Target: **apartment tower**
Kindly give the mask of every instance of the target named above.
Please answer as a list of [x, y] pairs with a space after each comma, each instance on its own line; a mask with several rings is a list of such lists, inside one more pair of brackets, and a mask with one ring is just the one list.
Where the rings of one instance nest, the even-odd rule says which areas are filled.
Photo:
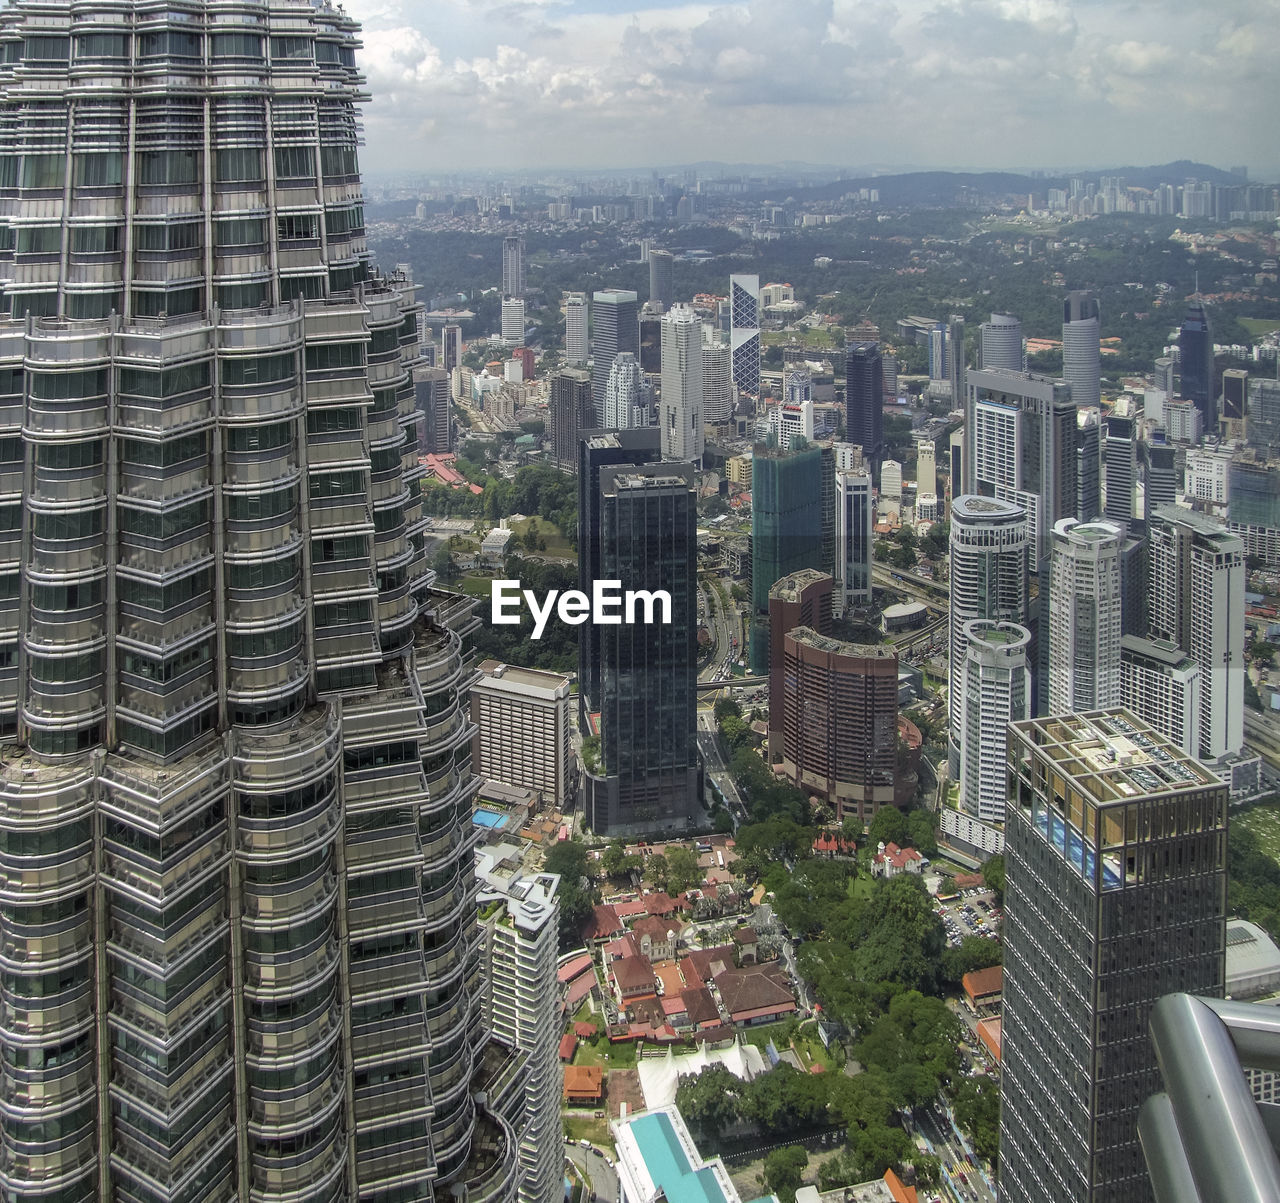
[[1120, 654], [1122, 627], [1121, 552], [1123, 533], [1119, 526], [1105, 521], [1081, 523], [1069, 517], [1055, 524], [1050, 582], [1053, 600], [1050, 614], [1048, 704], [1050, 713], [1102, 709], [1120, 704]]
[[487, 1094], [492, 1078], [519, 1069], [519, 1051], [486, 1043], [472, 857], [470, 726], [459, 698], [473, 672], [464, 642], [474, 603], [434, 592], [425, 556], [414, 382], [420, 308], [407, 278], [377, 274], [367, 252], [358, 159], [357, 24], [334, 5], [290, 1], [232, 6], [193, 0], [177, 9], [126, 3], [10, 4], [0, 18], [0, 160], [4, 186], [0, 371], [10, 502], [2, 510], [12, 604], [4, 613], [0, 721], [6, 744], [0, 775], [0, 1180], [5, 1197], [26, 1200], [432, 1200], [465, 1189], [472, 1200], [512, 1197], [516, 1129]]
[[672, 308], [663, 316], [661, 324], [661, 393], [658, 412], [663, 459], [701, 463], [705, 442], [702, 412], [703, 388], [703, 321], [692, 308], [682, 304]]
[[1150, 1203], [1153, 1197], [1137, 1133], [1138, 1108], [1162, 1086], [1148, 1027], [1151, 1006], [1165, 994], [1181, 991], [1221, 998], [1225, 976], [1227, 785], [1140, 719], [1119, 708], [1085, 714], [1066, 714], [1009, 725], [1000, 1144], [1000, 1198], [1009, 1203]]
[[564, 297], [563, 307], [565, 318], [565, 358], [568, 367], [587, 367], [589, 358], [588, 323], [588, 311], [586, 294], [581, 292], [567, 292]]
[[1016, 623], [975, 620], [963, 624], [965, 652], [961, 672], [954, 685], [961, 695], [960, 726], [958, 731], [960, 806], [983, 822], [1003, 823], [1005, 817], [1007, 758], [1006, 731], [1009, 723], [1029, 718], [1030, 686], [1028, 659], [1031, 632]]
[[513, 297], [522, 297], [525, 292], [524, 252], [525, 246], [523, 237], [519, 235], [504, 236], [502, 251], [502, 295]]

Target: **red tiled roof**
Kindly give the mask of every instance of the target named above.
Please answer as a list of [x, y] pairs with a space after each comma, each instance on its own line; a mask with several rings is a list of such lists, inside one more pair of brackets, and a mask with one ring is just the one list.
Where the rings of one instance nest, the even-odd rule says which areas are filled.
[[648, 935], [652, 940], [664, 942], [679, 935], [680, 923], [653, 916], [647, 916], [636, 921], [632, 926], [631, 931], [634, 936], [638, 938]]
[[692, 950], [680, 963], [687, 983], [703, 985], [710, 981], [717, 973], [734, 967], [734, 949], [732, 945], [725, 945], [707, 949]]
[[734, 943], [741, 946], [758, 943], [758, 936], [754, 928], [749, 926], [736, 928], [732, 937]]
[[622, 933], [625, 929], [615, 907], [603, 903], [594, 907], [591, 917], [584, 926], [585, 935], [587, 939], [602, 939]]
[[590, 969], [593, 963], [590, 955], [584, 954], [567, 962], [557, 970], [557, 980], [563, 984], [570, 982], [584, 972]]
[[580, 1039], [593, 1039], [597, 1033], [597, 1025], [591, 1022], [586, 1022], [578, 1021], [573, 1024], [573, 1033]]
[[690, 1023], [696, 1025], [713, 1024], [718, 1025], [721, 1021], [720, 1013], [710, 990], [703, 986], [684, 989], [680, 995]]
[[619, 989], [624, 993], [637, 992], [644, 988], [653, 989], [655, 980], [651, 962], [645, 956], [631, 956], [614, 962], [610, 971]]
[[971, 1001], [1002, 994], [1002, 966], [998, 965], [984, 969], [967, 973], [962, 977], [962, 986]]
[[564, 1070], [563, 1097], [570, 1101], [598, 1101], [603, 1093], [604, 1072], [601, 1066], [566, 1066]]
[[577, 1042], [577, 1037], [572, 1033], [566, 1033], [561, 1039], [559, 1047], [559, 1056], [560, 1060], [566, 1062], [571, 1061], [576, 1050]]
[[661, 1001], [664, 1015], [668, 1018], [678, 1015], [685, 1015], [685, 1010], [681, 995], [672, 996], [667, 994]]
[[595, 973], [581, 975], [571, 983], [562, 1008], [571, 1013], [597, 988], [598, 984]]
[[769, 1014], [781, 1013], [796, 1009], [796, 1002], [791, 992], [772, 971], [753, 969], [729, 970], [718, 975], [715, 980], [724, 1008], [735, 1022], [743, 1022]]

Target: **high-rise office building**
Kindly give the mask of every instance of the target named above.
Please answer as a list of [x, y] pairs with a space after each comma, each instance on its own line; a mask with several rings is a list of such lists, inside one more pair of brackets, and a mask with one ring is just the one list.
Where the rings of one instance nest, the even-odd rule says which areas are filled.
[[603, 426], [608, 429], [622, 429], [650, 425], [650, 391], [635, 356], [625, 351], [617, 356], [610, 370], [607, 384]]
[[570, 680], [564, 675], [486, 660], [479, 665], [479, 674], [470, 691], [470, 712], [475, 732], [472, 743], [473, 764], [481, 778], [518, 788], [536, 790], [547, 807], [560, 810], [567, 802], [572, 781]]
[[650, 296], [649, 303], [657, 308], [659, 313], [664, 312], [674, 303], [673, 274], [673, 255], [671, 251], [662, 249], [651, 249], [648, 256]]
[[520, 235], [504, 236], [502, 250], [502, 292], [504, 296], [523, 297], [525, 289], [524, 253], [525, 247], [524, 238]]
[[751, 599], [753, 619], [750, 644], [750, 658], [753, 674], [762, 675], [768, 671], [769, 657], [768, 605], [770, 588], [781, 578], [804, 568], [822, 569], [822, 479], [821, 450], [814, 445], [794, 452], [756, 443], [753, 454], [751, 559], [752, 563]]
[[597, 413], [603, 413], [608, 376], [616, 356], [623, 352], [629, 352], [638, 357], [638, 296], [634, 291], [616, 288], [610, 288], [593, 292], [592, 331], [591, 341], [593, 398]]
[[848, 442], [862, 446], [864, 455], [874, 479], [878, 482], [880, 461], [884, 451], [883, 422], [883, 374], [879, 344], [874, 342], [854, 342], [847, 347], [845, 361], [846, 391], [846, 438]]
[[461, 326], [456, 324], [445, 324], [442, 329], [442, 347], [441, 364], [446, 372], [451, 372], [461, 364], [463, 349], [462, 333]]
[[841, 616], [851, 608], [870, 605], [872, 600], [871, 572], [875, 517], [875, 503], [871, 477], [868, 472], [836, 469], [834, 476], [835, 512], [835, 579], [837, 583], [836, 609]]
[[928, 368], [931, 385], [940, 381], [949, 381], [947, 346], [947, 325], [938, 321], [928, 333]]
[[[589, 596], [595, 579], [604, 579], [601, 557], [601, 472], [607, 467], [628, 465], [637, 467], [660, 459], [660, 437], [656, 426], [609, 432], [594, 430], [582, 432], [578, 444], [578, 586]], [[579, 726], [586, 730], [588, 715], [600, 712], [601, 706], [600, 624], [588, 623], [581, 628], [578, 659], [579, 707]]]
[[1175, 505], [1155, 510], [1149, 528], [1149, 637], [1173, 642], [1199, 665], [1201, 676], [1201, 720], [1197, 756], [1208, 762], [1239, 752], [1243, 742], [1244, 628], [1244, 593], [1246, 581], [1242, 540], [1212, 520]]
[[805, 569], [782, 578], [770, 589], [769, 604], [770, 642], [769, 687], [769, 743], [772, 761], [779, 759], [782, 740], [784, 706], [782, 696], [785, 672], [782, 637], [798, 627], [806, 627], [821, 635], [831, 635], [833, 616], [834, 582], [830, 574], [813, 569]]
[[641, 310], [638, 320], [638, 356], [641, 369], [646, 375], [656, 378], [661, 375], [661, 353], [662, 314], [652, 302], [647, 302]]
[[1148, 723], [1188, 755], [1196, 756], [1199, 740], [1200, 706], [1200, 669], [1193, 659], [1174, 644], [1164, 639], [1151, 640], [1127, 634], [1121, 640], [1121, 704]]
[[758, 275], [732, 274], [729, 283], [729, 300], [731, 367], [733, 382], [738, 391], [754, 395], [760, 392], [761, 339], [760, 334], [760, 283]]
[[1033, 709], [1043, 709], [1048, 675], [1047, 612], [1052, 604], [1048, 584], [1050, 533], [1060, 519], [1074, 516], [1078, 505], [1077, 470], [1078, 414], [1067, 383], [1028, 373], [980, 369], [967, 372], [964, 479], [967, 492], [1010, 500], [1025, 508], [1031, 545], [1031, 573], [1039, 579], [1038, 598], [1025, 623], [1032, 629], [1037, 654], [1033, 666]]
[[526, 321], [526, 303], [522, 297], [504, 297], [501, 303], [501, 337], [504, 344], [509, 347], [521, 346], [525, 341]]
[[1049, 713], [1102, 709], [1120, 704], [1120, 653], [1122, 604], [1120, 558], [1123, 530], [1116, 524], [1104, 521], [1084, 523], [1067, 517], [1056, 524], [1052, 534], [1053, 547], [1050, 580], [1053, 603], [1050, 611], [1048, 705]]
[[965, 321], [964, 316], [952, 314], [950, 318], [948, 329], [948, 372], [951, 389], [951, 400], [953, 407], [959, 408], [964, 404], [965, 392], [965, 375], [967, 368], [966, 354]]
[[932, 435], [916, 438], [916, 474], [917, 494], [937, 494], [936, 458], [936, 444]]
[[555, 464], [564, 470], [571, 471], [578, 465], [579, 444], [584, 432], [597, 428], [596, 415], [591, 393], [591, 379], [586, 370], [567, 368], [554, 374], [550, 383], [549, 402], [550, 436]]
[[525, 873], [521, 859], [521, 849], [508, 843], [477, 849], [475, 870], [478, 878], [484, 965], [484, 1025], [508, 1046], [525, 1054], [524, 1070], [510, 1090], [523, 1096], [524, 1120], [518, 1152], [517, 1203], [557, 1203], [562, 1198], [563, 1162], [561, 1107], [563, 1076], [559, 1059], [560, 1012], [556, 976], [558, 952], [559, 875]]
[[703, 354], [703, 323], [698, 314], [688, 305], [676, 305], [662, 317], [662, 383], [659, 407], [659, 419], [663, 459], [701, 463], [705, 442], [702, 412], [703, 386], [702, 372]]
[[[988, 620], [1025, 625], [1028, 605], [1029, 540], [1025, 509], [1012, 501], [963, 494], [951, 504], [948, 643], [951, 676], [959, 681], [967, 648], [964, 627], [973, 620]], [[950, 738], [954, 775], [959, 774], [958, 743], [961, 721], [961, 690], [948, 690]]]
[[1138, 420], [1130, 399], [1121, 396], [1105, 419], [1105, 474], [1104, 489], [1105, 499], [1103, 513], [1107, 520], [1120, 526], [1127, 532], [1133, 524], [1136, 513], [1138, 476], [1137, 460], [1138, 440]]
[[1179, 476], [1176, 466], [1176, 449], [1168, 440], [1163, 430], [1158, 429], [1142, 443], [1143, 475], [1143, 510], [1144, 528], [1149, 528], [1153, 513], [1161, 506], [1175, 504], [1179, 495]]
[[564, 297], [565, 333], [565, 354], [567, 366], [574, 367], [586, 367], [589, 358], [587, 294], [580, 292], [567, 292]]
[[424, 367], [414, 369], [413, 378], [416, 406], [423, 419], [421, 451], [428, 454], [441, 454], [455, 451], [456, 434], [451, 402], [449, 373], [438, 367]]
[[1225, 420], [1238, 422], [1244, 418], [1247, 408], [1249, 373], [1247, 369], [1239, 368], [1228, 368], [1222, 372], [1222, 404], [1221, 417]]
[[992, 313], [989, 321], [980, 325], [981, 345], [981, 368], [985, 370], [995, 369], [1022, 373], [1025, 368], [1023, 333], [1020, 319], [1012, 315]]
[[584, 780], [585, 812], [593, 832], [611, 836], [686, 829], [701, 812], [700, 771], [696, 740], [697, 628], [696, 577], [696, 472], [691, 464], [662, 463], [635, 467], [602, 467], [599, 474], [600, 579], [618, 581], [623, 591], [666, 591], [670, 601], [669, 621], [662, 621], [657, 598], [649, 620], [602, 626], [600, 634], [600, 760], [595, 770], [588, 763]]
[[1073, 399], [1079, 407], [1097, 407], [1100, 402], [1100, 313], [1097, 297], [1088, 291], [1071, 291], [1064, 300], [1062, 336], [1063, 350], [1063, 377], [1071, 387]]
[[965, 650], [960, 674], [954, 681], [954, 687], [961, 694], [960, 719], [958, 734], [960, 807], [984, 822], [1004, 823], [1007, 786], [1007, 755], [1006, 734], [1008, 723], [1028, 718], [1031, 695], [1028, 655], [1031, 636], [1026, 628], [1015, 623], [976, 620], [965, 623], [962, 632]]
[[1001, 1092], [1000, 1198], [1011, 1203], [1150, 1203], [1152, 1196], [1136, 1129], [1139, 1106], [1162, 1087], [1147, 1024], [1154, 1001], [1173, 990], [1221, 997], [1225, 976], [1227, 786], [1141, 719], [1120, 709], [1031, 720], [1009, 726]]
[[1211, 325], [1205, 305], [1197, 298], [1190, 302], [1179, 331], [1179, 397], [1192, 402], [1201, 416], [1203, 433], [1217, 432], [1217, 417], [1213, 339]]
[[463, 641], [474, 603], [432, 591], [424, 550], [414, 384], [418, 305], [409, 281], [373, 272], [365, 241], [357, 150], [357, 24], [334, 5], [294, 2], [234, 9], [197, 0], [177, 12], [135, 4], [6, 8], [0, 159], [15, 165], [0, 225], [43, 231], [0, 255], [6, 310], [34, 316], [0, 329], [7, 421], [26, 474], [24, 503], [7, 509], [15, 604], [5, 614], [6, 673], [1, 679], [0, 888], [0, 1180], [12, 1199], [249, 1200], [394, 1198], [426, 1202], [465, 1187], [473, 1198], [509, 1199], [515, 1183], [512, 1122], [487, 1091], [519, 1067], [519, 1052], [492, 1045], [479, 1011], [469, 727], [458, 697], [473, 672]]
[[1077, 416], [1077, 489], [1076, 516], [1080, 521], [1091, 521], [1102, 515], [1101, 473], [1101, 416], [1097, 409], [1079, 409]]
[[823, 798], [836, 809], [838, 820], [850, 817], [861, 823], [869, 822], [880, 807], [894, 802], [897, 758], [897, 654], [890, 646], [849, 644], [801, 626], [783, 635], [782, 722], [782, 747], [770, 750], [780, 773], [803, 791]]
[[702, 411], [704, 424], [708, 426], [723, 426], [732, 420], [734, 405], [734, 392], [731, 375], [731, 358], [729, 346], [722, 335], [704, 322], [703, 329], [702, 360], [702, 376], [703, 394]]

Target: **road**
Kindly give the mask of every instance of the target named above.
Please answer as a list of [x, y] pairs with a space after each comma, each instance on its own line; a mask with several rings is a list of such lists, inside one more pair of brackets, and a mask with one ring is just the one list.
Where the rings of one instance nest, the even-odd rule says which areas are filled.
[[735, 832], [739, 822], [746, 819], [746, 810], [744, 802], [729, 771], [729, 767], [724, 758], [716, 731], [714, 715], [711, 710], [700, 710], [698, 714], [698, 726], [697, 737], [707, 776], [714, 783], [725, 800], [734, 823]]
[[[946, 1106], [941, 1097], [935, 1107], [917, 1113], [919, 1130], [942, 1163], [943, 1181], [954, 1197], [967, 1203], [995, 1203], [995, 1195], [984, 1173], [978, 1168], [979, 1160], [967, 1143], [958, 1138], [948, 1119], [938, 1117], [938, 1111]], [[966, 1178], [963, 1183], [949, 1171], [957, 1165]], [[966, 1159], [967, 1152], [975, 1164], [971, 1166]]]
[[729, 666], [742, 651], [741, 645], [742, 629], [741, 617], [731, 599], [723, 606], [716, 585], [723, 582], [709, 583], [705, 589], [700, 579], [699, 594], [705, 604], [706, 624], [712, 636], [714, 649], [711, 659], [700, 675], [703, 680], [716, 679], [729, 674]]
[[590, 1184], [594, 1199], [602, 1203], [619, 1203], [619, 1186], [616, 1170], [607, 1161], [604, 1153], [594, 1147], [585, 1149], [575, 1142], [565, 1141], [564, 1145], [566, 1157], [581, 1171], [584, 1177]]
[[1264, 762], [1274, 770], [1280, 770], [1280, 724], [1271, 720], [1266, 716], [1245, 708], [1244, 715], [1245, 743], [1262, 757]]

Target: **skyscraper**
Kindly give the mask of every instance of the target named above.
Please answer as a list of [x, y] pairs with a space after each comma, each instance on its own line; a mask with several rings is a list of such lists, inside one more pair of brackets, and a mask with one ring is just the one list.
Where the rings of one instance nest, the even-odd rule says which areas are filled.
[[897, 688], [898, 656], [891, 646], [850, 644], [801, 626], [783, 635], [781, 700], [783, 709], [781, 748], [769, 750], [783, 776], [805, 791], [823, 798], [835, 808], [839, 820], [849, 817], [861, 823], [869, 823], [880, 806], [893, 803], [897, 760]]
[[603, 426], [608, 429], [621, 429], [650, 425], [649, 391], [635, 356], [625, 351], [616, 357], [610, 371], [607, 384]]
[[880, 461], [884, 450], [883, 427], [883, 374], [879, 344], [874, 342], [854, 342], [846, 348], [846, 438], [848, 442], [862, 446], [865, 459], [874, 479], [878, 481]]
[[1091, 521], [1102, 514], [1101, 486], [1101, 420], [1099, 411], [1095, 409], [1079, 409], [1077, 415], [1077, 490], [1076, 517], [1083, 521]]
[[1198, 747], [1201, 703], [1199, 665], [1174, 644], [1164, 639], [1151, 640], [1126, 634], [1121, 640], [1121, 704], [1148, 723], [1188, 755], [1195, 756]]
[[996, 369], [1021, 373], [1025, 367], [1022, 323], [1017, 317], [1007, 314], [992, 313], [988, 322], [981, 324], [981, 368], [985, 370]]
[[463, 350], [461, 325], [447, 324], [442, 327], [442, 365], [445, 371], [450, 372], [461, 364]]
[[664, 312], [672, 306], [674, 300], [673, 281], [673, 255], [671, 251], [660, 249], [651, 249], [648, 255], [650, 291], [650, 303], [658, 308], [658, 312]]
[[[960, 680], [967, 646], [963, 628], [973, 620], [1005, 621], [1025, 625], [1028, 604], [1029, 540], [1025, 509], [1014, 502], [963, 494], [952, 502], [950, 540], [950, 588], [948, 640], [951, 678]], [[959, 743], [962, 690], [948, 690], [949, 722], [953, 777], [959, 774]]]
[[703, 351], [702, 319], [688, 305], [678, 305], [667, 311], [662, 320], [662, 383], [659, 412], [663, 459], [701, 463], [705, 441], [702, 413], [703, 385], [702, 373]]
[[959, 408], [964, 404], [965, 394], [965, 375], [967, 368], [965, 330], [965, 318], [961, 315], [952, 314], [950, 318], [948, 332], [948, 371], [951, 388], [951, 401], [954, 408]]
[[638, 324], [638, 296], [634, 291], [615, 288], [609, 288], [593, 293], [593, 326], [591, 342], [593, 398], [597, 413], [603, 413], [608, 376], [614, 360], [619, 353], [628, 352], [639, 357]]
[[1153, 1199], [1136, 1131], [1139, 1106], [1161, 1086], [1148, 1029], [1149, 1010], [1159, 997], [1174, 990], [1221, 997], [1225, 974], [1227, 787], [1135, 715], [1118, 710], [1031, 720], [1009, 726], [1001, 1094], [1000, 1197], [1010, 1203], [1134, 1203]]
[[691, 464], [662, 463], [635, 467], [603, 467], [599, 474], [600, 579], [619, 581], [622, 590], [668, 591], [671, 603], [670, 620], [604, 625], [600, 633], [600, 759], [596, 770], [588, 763], [584, 783], [586, 812], [593, 832], [613, 836], [685, 829], [701, 810], [700, 773], [696, 739], [696, 473]]
[[1007, 752], [1006, 733], [1008, 724], [1028, 718], [1031, 695], [1028, 655], [1031, 636], [1026, 628], [1015, 623], [976, 620], [964, 623], [962, 634], [965, 650], [959, 676], [953, 686], [961, 694], [960, 723], [958, 732], [960, 807], [984, 822], [1004, 823], [1007, 788]]
[[1073, 398], [1080, 407], [1097, 407], [1100, 403], [1100, 312], [1096, 295], [1086, 291], [1073, 291], [1068, 293], [1063, 306], [1063, 377], [1071, 386]]
[[837, 583], [836, 610], [842, 616], [852, 607], [871, 605], [872, 598], [871, 570], [875, 504], [871, 477], [869, 472], [837, 469], [834, 476], [835, 502], [835, 579]]
[[596, 416], [591, 396], [591, 379], [584, 370], [567, 368], [556, 373], [551, 379], [549, 402], [550, 434], [553, 456], [557, 466], [571, 472], [578, 464], [579, 442], [584, 432], [597, 428]]
[[1156, 509], [1149, 527], [1149, 637], [1169, 640], [1198, 663], [1201, 675], [1201, 717], [1197, 755], [1206, 762], [1239, 752], [1243, 742], [1244, 628], [1245, 579], [1243, 542], [1214, 521], [1175, 505]]
[[1211, 326], [1205, 305], [1198, 299], [1192, 299], [1179, 331], [1179, 397], [1193, 403], [1202, 418], [1203, 433], [1217, 433], [1217, 415], [1214, 370], [1214, 350]]
[[[660, 436], [656, 426], [609, 432], [595, 430], [582, 432], [578, 444], [578, 586], [589, 595], [595, 579], [604, 579], [601, 556], [601, 472], [607, 467], [628, 465], [637, 466], [654, 462], [660, 458]], [[586, 623], [579, 640], [578, 676], [579, 725], [585, 730], [588, 716], [601, 710], [601, 625]]]
[[1163, 430], [1156, 430], [1143, 444], [1144, 488], [1143, 494], [1144, 526], [1149, 528], [1155, 510], [1164, 505], [1173, 505], [1178, 499], [1179, 477], [1176, 467], [1176, 449], [1168, 440]]
[[771, 761], [779, 760], [783, 737], [783, 695], [785, 672], [783, 636], [798, 627], [806, 627], [821, 635], [830, 635], [832, 631], [834, 582], [830, 574], [813, 569], [805, 569], [783, 578], [774, 585], [769, 596], [770, 653], [769, 676], [769, 744]]
[[760, 283], [758, 275], [735, 274], [730, 276], [729, 293], [731, 366], [733, 382], [737, 390], [754, 395], [759, 393], [761, 352], [759, 295]]
[[501, 339], [508, 347], [521, 346], [525, 342], [526, 319], [526, 307], [524, 299], [520, 297], [505, 297], [501, 303]]
[[525, 291], [524, 253], [525, 247], [523, 236], [519, 235], [505, 236], [503, 240], [502, 285], [503, 296], [522, 297]]
[[418, 305], [408, 280], [375, 274], [366, 248], [357, 149], [356, 23], [334, 6], [294, 2], [235, 10], [197, 0], [177, 12], [124, 3], [113, 8], [11, 4], [4, 16], [2, 161], [17, 165], [0, 224], [42, 228], [57, 254], [2, 253], [6, 308], [39, 316], [7, 326], [0, 343], [27, 489], [8, 536], [27, 586], [5, 617], [22, 644], [0, 696], [6, 746], [0, 777], [0, 908], [4, 969], [0, 1018], [0, 1174], [5, 1194], [21, 1199], [258, 1200], [394, 1197], [425, 1202], [464, 1184], [477, 1197], [508, 1199], [514, 1186], [513, 1116], [486, 1094], [496, 1074], [519, 1073], [520, 1053], [492, 1044], [478, 1010], [469, 728], [458, 699], [472, 672], [463, 641], [474, 603], [432, 591], [424, 550], [415, 387]]
[[704, 323], [702, 351], [703, 417], [705, 425], [721, 426], [730, 422], [733, 416], [734, 394], [731, 376], [731, 360], [730, 349], [722, 335]]
[[1123, 530], [1114, 523], [1100, 521], [1081, 523], [1073, 518], [1064, 518], [1054, 526], [1050, 585], [1053, 601], [1050, 611], [1048, 713], [1103, 709], [1120, 703], [1120, 660], [1122, 604], [1120, 558]]
[[1107, 520], [1118, 525], [1127, 532], [1133, 524], [1136, 514], [1138, 473], [1137, 466], [1137, 418], [1129, 398], [1121, 397], [1105, 420], [1105, 502], [1103, 513]]
[[586, 294], [581, 292], [567, 292], [564, 297], [565, 331], [565, 354], [567, 366], [574, 367], [586, 367], [589, 356], [588, 329], [588, 314]]
[[767, 674], [769, 661], [768, 607], [770, 590], [779, 579], [803, 568], [822, 569], [822, 452], [815, 445], [794, 452], [756, 443], [753, 454], [752, 501], [752, 573], [751, 590], [753, 618], [750, 654], [752, 673]]
[[449, 374], [442, 368], [424, 367], [414, 369], [413, 378], [416, 406], [423, 419], [421, 451], [428, 454], [439, 454], [452, 452], [455, 448], [455, 431], [450, 394]]
[[1033, 709], [1044, 707], [1048, 672], [1047, 612], [1051, 603], [1048, 574], [1051, 530], [1061, 518], [1074, 516], [1078, 505], [1077, 470], [1078, 414], [1068, 384], [1030, 373], [980, 369], [967, 372], [964, 481], [967, 492], [1014, 501], [1026, 510], [1031, 552], [1031, 571], [1040, 581], [1035, 609], [1026, 616], [1036, 643], [1036, 661], [1033, 665]]

